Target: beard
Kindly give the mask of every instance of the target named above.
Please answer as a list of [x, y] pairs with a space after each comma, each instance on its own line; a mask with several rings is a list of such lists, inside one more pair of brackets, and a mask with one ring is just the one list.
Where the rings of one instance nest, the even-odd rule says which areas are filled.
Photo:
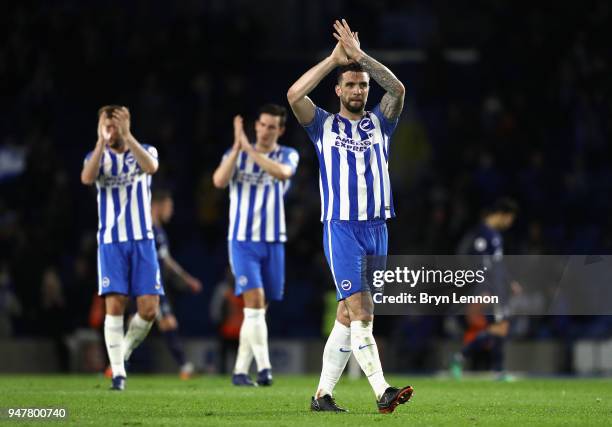
[[124, 141], [120, 138], [118, 137], [108, 142], [108, 146], [113, 149], [120, 149], [123, 147], [124, 143]]
[[[361, 113], [364, 111], [365, 106], [365, 102], [361, 101], [358, 101], [359, 103], [356, 107], [356, 105], [351, 105], [351, 101], [349, 100], [350, 101], [341, 100], [343, 106], [349, 111], [354, 114]], [[357, 101], [353, 101], [353, 102], [357, 102]]]

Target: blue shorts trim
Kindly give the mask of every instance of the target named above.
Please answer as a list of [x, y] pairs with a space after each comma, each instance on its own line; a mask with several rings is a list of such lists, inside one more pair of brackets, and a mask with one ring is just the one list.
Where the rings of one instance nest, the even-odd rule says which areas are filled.
[[228, 247], [230, 265], [235, 278], [235, 295], [239, 295], [248, 290], [263, 287], [266, 300], [282, 301], [284, 295], [285, 263], [284, 244], [279, 242], [254, 242], [229, 240]]
[[159, 265], [154, 240], [150, 239], [104, 244], [100, 244], [98, 248], [98, 294], [103, 295], [111, 293], [115, 293], [132, 296], [151, 295], [164, 295]]
[[373, 266], [367, 266], [366, 256], [377, 256], [382, 257], [383, 263], [387, 254], [388, 246], [388, 234], [385, 220], [360, 221], [328, 220], [323, 222], [323, 243], [325, 255], [332, 274], [337, 293], [337, 300], [342, 300], [356, 293], [369, 290], [366, 283], [367, 270]]

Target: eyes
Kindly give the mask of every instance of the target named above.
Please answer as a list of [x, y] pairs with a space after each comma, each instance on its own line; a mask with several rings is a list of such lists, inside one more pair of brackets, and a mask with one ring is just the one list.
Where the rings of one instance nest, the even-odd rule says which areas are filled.
[[367, 89], [368, 87], [368, 83], [366, 82], [359, 82], [358, 84], [354, 82], [346, 82], [344, 86], [347, 88], [351, 89], [357, 86], [358, 85], [360, 89]]

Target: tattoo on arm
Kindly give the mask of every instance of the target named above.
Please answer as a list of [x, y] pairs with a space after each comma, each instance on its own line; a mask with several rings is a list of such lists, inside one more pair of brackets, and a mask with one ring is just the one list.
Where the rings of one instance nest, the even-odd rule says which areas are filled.
[[385, 117], [392, 120], [396, 119], [400, 114], [403, 108], [404, 96], [405, 89], [402, 84], [392, 72], [386, 67], [368, 55], [364, 55], [358, 62], [369, 74], [386, 92], [381, 101], [380, 107]]

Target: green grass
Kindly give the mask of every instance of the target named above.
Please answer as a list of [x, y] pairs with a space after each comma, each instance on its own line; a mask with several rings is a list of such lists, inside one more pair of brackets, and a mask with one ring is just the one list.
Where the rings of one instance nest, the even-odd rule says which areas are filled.
[[[342, 379], [335, 392], [338, 403], [350, 409], [350, 414], [325, 414], [308, 412], [309, 400], [319, 378], [312, 376], [277, 376], [275, 386], [248, 389], [231, 387], [228, 377], [200, 377], [184, 383], [174, 376], [133, 376], [128, 377], [127, 390], [123, 392], [108, 391], [109, 381], [98, 376], [0, 376], [0, 407], [66, 407], [69, 411], [68, 423], [72, 425], [136, 426], [143, 425], [199, 425], [322, 426], [400, 425], [407, 426], [435, 425], [470, 426], [547, 426], [612, 425], [612, 380], [533, 379], [502, 383], [485, 380], [466, 380], [459, 382], [444, 379], [389, 377], [393, 384], [415, 386], [415, 396], [411, 402], [401, 406], [392, 415], [378, 415], [369, 384], [364, 379], [353, 381]], [[3, 425], [27, 425], [5, 420], [0, 420]], [[44, 422], [31, 422], [30, 425], [43, 426]], [[65, 422], [56, 422], [51, 425], [59, 425]]]

